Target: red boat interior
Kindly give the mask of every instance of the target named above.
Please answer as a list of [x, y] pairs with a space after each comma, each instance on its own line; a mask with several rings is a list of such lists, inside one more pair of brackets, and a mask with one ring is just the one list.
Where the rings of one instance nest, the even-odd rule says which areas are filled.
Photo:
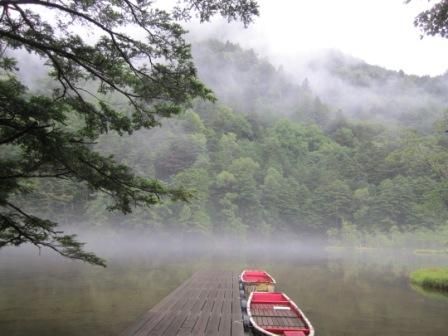
[[278, 292], [272, 293], [258, 292], [254, 292], [250, 304], [250, 308], [251, 316], [255, 323], [262, 329], [276, 335], [287, 336], [304, 336], [309, 335], [310, 331], [309, 327], [299, 311], [283, 294]]
[[244, 282], [257, 283], [272, 283], [273, 279], [266, 272], [257, 270], [247, 270], [243, 272], [242, 279]]

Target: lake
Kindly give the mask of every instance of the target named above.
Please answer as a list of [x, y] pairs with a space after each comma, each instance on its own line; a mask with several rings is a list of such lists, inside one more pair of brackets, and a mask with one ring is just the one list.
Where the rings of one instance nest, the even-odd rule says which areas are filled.
[[318, 336], [378, 336], [421, 335], [446, 336], [448, 332], [448, 296], [424, 291], [409, 284], [408, 273], [417, 268], [448, 264], [448, 256], [418, 256], [409, 251], [338, 251], [287, 249], [285, 253], [267, 252], [262, 250], [239, 252], [232, 248], [211, 252], [198, 249], [188, 253], [181, 248], [164, 250], [159, 248], [134, 251], [105, 251], [108, 265], [105, 269], [67, 260], [44, 251], [39, 255], [35, 249], [0, 249], [0, 335], [17, 336], [71, 335], [96, 336], [117, 335], [143, 313], [162, 299], [197, 270], [207, 268], [231, 270], [238, 272], [245, 267], [263, 267], [276, 278], [279, 288], [287, 293], [304, 311], [314, 326]]

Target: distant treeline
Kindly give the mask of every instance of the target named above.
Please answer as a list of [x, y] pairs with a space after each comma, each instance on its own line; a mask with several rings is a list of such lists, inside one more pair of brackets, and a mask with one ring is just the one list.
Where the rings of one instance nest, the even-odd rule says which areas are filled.
[[[306, 81], [300, 85], [289, 84], [283, 73], [255, 55], [236, 46], [213, 41], [201, 46], [200, 73], [209, 72], [229, 83], [229, 76], [241, 75], [241, 88], [237, 78], [232, 79], [234, 86], [224, 89], [215, 79], [202, 75], [221, 100], [218, 104], [196, 102], [193, 107], [176, 119], [162, 120], [163, 128], [136, 133], [125, 138], [110, 134], [102, 138], [96, 150], [114, 155], [116, 159], [134, 168], [137, 174], [159, 178], [173, 185], [182, 186], [195, 192], [189, 203], [172, 203], [168, 201], [152, 208], [138, 208], [132, 214], [125, 216], [107, 211], [108, 195], [90, 193], [84, 186], [62, 181], [43, 180], [32, 182], [38, 184], [38, 191], [22, 200], [29, 209], [65, 224], [82, 223], [115, 228], [150, 228], [154, 230], [174, 229], [183, 232], [210, 234], [269, 235], [278, 231], [296, 236], [326, 234], [335, 239], [353, 236], [362, 244], [364, 234], [427, 230], [440, 230], [448, 225], [448, 136], [443, 132], [446, 120], [437, 117], [440, 111], [419, 116], [411, 128], [408, 123], [417, 111], [409, 111], [406, 127], [366, 120], [348, 119], [337, 107], [326, 104], [313, 92]], [[424, 131], [419, 128], [420, 119], [431, 119], [432, 128]], [[394, 111], [394, 115], [407, 118], [405, 114]], [[357, 66], [355, 76], [362, 70]], [[234, 70], [220, 73], [227, 68]]]

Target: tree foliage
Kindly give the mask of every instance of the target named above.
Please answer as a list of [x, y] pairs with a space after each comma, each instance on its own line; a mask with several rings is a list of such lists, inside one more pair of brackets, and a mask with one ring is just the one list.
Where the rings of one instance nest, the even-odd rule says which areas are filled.
[[[107, 193], [113, 201], [109, 208], [128, 213], [134, 205], [155, 205], [163, 198], [186, 201], [190, 196], [189, 191], [169, 187], [160, 181], [135, 175], [128, 166], [116, 162], [112, 156], [105, 156], [95, 151], [93, 145], [101, 135], [112, 131], [121, 136], [143, 128], [151, 128], [160, 124], [160, 118], [176, 115], [188, 106], [192, 98], [215, 99], [211, 92], [198, 80], [189, 45], [185, 40], [181, 22], [197, 15], [201, 21], [206, 21], [216, 14], [248, 24], [258, 12], [257, 4], [252, 0], [181, 0], [171, 11], [158, 9], [151, 0], [81, 1], [1, 0], [0, 27], [1, 56], [0, 97], [0, 148], [2, 155], [0, 161], [0, 207], [0, 247], [30, 242], [38, 246], [47, 246], [68, 257], [102, 265], [104, 261], [82, 250], [82, 244], [77, 242], [73, 236], [65, 235], [56, 229], [56, 223], [35, 216], [19, 206], [14, 200], [21, 193], [29, 191], [31, 179], [50, 178], [75, 181], [87, 185], [90, 189]], [[25, 51], [43, 59], [54, 81], [52, 92], [47, 95], [33, 95], [16, 78], [17, 64], [14, 59], [15, 53]]]
[[[147, 134], [133, 138], [133, 154], [126, 148], [118, 148], [120, 138], [110, 136], [101, 140], [101, 147], [108, 152], [114, 152], [126, 162], [150, 172], [155, 167], [177, 167], [177, 169], [159, 169], [168, 173], [163, 176], [164, 181], [173, 185], [180, 181], [197, 190], [196, 196], [188, 206], [170, 203], [143, 213], [133, 214], [124, 220], [131, 226], [135, 223], [156, 230], [174, 229], [180, 232], [207, 234], [267, 235], [271, 232], [283, 232], [289, 235], [325, 234], [329, 231], [344, 237], [359, 237], [359, 243], [368, 234], [382, 235], [419, 230], [438, 230], [445, 225], [448, 214], [446, 183], [448, 160], [448, 144], [446, 135], [437, 130], [442, 119], [435, 123], [432, 130], [426, 133], [419, 129], [419, 121], [414, 121], [411, 128], [396, 125], [392, 122], [387, 125], [374, 121], [361, 121], [342, 117], [333, 106], [325, 105], [330, 117], [324, 122], [317, 118], [313, 121], [308, 118], [322, 108], [311, 104], [307, 114], [294, 113], [303, 106], [299, 101], [296, 108], [292, 107], [289, 115], [276, 109], [279, 101], [266, 102], [262, 113], [252, 113], [231, 99], [227, 105], [235, 103], [234, 108], [199, 101], [186, 113], [166, 123], [161, 135]], [[180, 142], [190, 143], [195, 138], [199, 150], [186, 161], [188, 166], [176, 166], [171, 155]], [[230, 45], [222, 44], [229, 63], [238, 64], [248, 56], [236, 46], [234, 55], [229, 52]], [[213, 62], [221, 57], [217, 41], [211, 41], [213, 54], [201, 56]], [[177, 156], [182, 157], [190, 150], [195, 150], [195, 146], [190, 145]], [[313, 102], [316, 96], [312, 89], [304, 87]], [[414, 81], [413, 76], [403, 76], [402, 81]], [[301, 88], [297, 88], [299, 96], [305, 97]], [[220, 68], [210, 68], [215, 75]], [[354, 76], [360, 75], [360, 69], [356, 69]], [[151, 156], [147, 150], [148, 146], [152, 147]]]
[[415, 25], [421, 29], [423, 33], [432, 36], [438, 35], [444, 38], [448, 38], [448, 0], [442, 0], [435, 4], [429, 9], [421, 13], [416, 17], [415, 21]]
[[[436, 229], [445, 224], [448, 213], [446, 186], [448, 159], [444, 133], [422, 134], [399, 128], [389, 128], [372, 123], [347, 121], [333, 125], [328, 132], [316, 126], [281, 118], [275, 123], [262, 126], [254, 121], [264, 117], [250, 116], [252, 122], [260, 127], [255, 136], [253, 131], [238, 136], [221, 127], [220, 114], [239, 114], [234, 111], [209, 104], [207, 109], [199, 102], [188, 113], [190, 117], [171, 120], [162, 140], [147, 136], [145, 142], [162, 141], [146, 168], [150, 171], [151, 164], [164, 166], [172, 164], [172, 158], [165, 153], [170, 144], [185, 138], [182, 128], [190, 136], [205, 139], [205, 150], [186, 167], [170, 171], [162, 178], [168, 183], [180, 183], [197, 190], [189, 205], [168, 204], [154, 209], [149, 220], [141, 213], [132, 214], [127, 218], [154, 230], [174, 229], [179, 232], [195, 232], [199, 234], [224, 234], [231, 233], [243, 236], [247, 233], [265, 235], [271, 232], [283, 232], [291, 235], [324, 234], [328, 231], [343, 233], [352, 227], [359, 234], [377, 232], [387, 235], [392, 229], [404, 232], [425, 228]], [[143, 144], [135, 157], [124, 153], [124, 160], [137, 164], [145, 154], [146, 148]], [[108, 137], [106, 144], [111, 149], [115, 148], [118, 138]], [[249, 116], [239, 115], [249, 123]], [[345, 144], [346, 134], [352, 139]], [[215, 118], [207, 119], [208, 114], [213, 114]]]

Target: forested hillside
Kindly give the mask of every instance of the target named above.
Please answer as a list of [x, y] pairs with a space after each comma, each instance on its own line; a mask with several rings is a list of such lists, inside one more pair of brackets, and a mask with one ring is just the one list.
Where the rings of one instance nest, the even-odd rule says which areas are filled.
[[407, 75], [402, 71], [393, 71], [367, 64], [361, 60], [346, 56], [339, 52], [331, 51], [312, 61], [307, 66], [308, 75], [314, 79], [316, 91], [326, 102], [343, 110], [345, 116], [361, 120], [375, 120], [385, 123], [393, 123], [398, 126], [412, 127], [425, 132], [432, 132], [434, 121], [443, 117], [448, 104], [448, 98], [446, 94], [448, 87], [448, 73], [436, 77]]
[[369, 64], [334, 50], [323, 52], [311, 60], [297, 59], [297, 66], [289, 64], [287, 68], [296, 69], [294, 73], [286, 74], [282, 66], [278, 70], [266, 60], [261, 59], [252, 51], [248, 51], [235, 44], [211, 41], [195, 46], [194, 51], [201, 76], [217, 93], [222, 102], [243, 113], [273, 113], [277, 115], [284, 115], [301, 122], [308, 121], [311, 117], [322, 126], [327, 118], [334, 119], [337, 115], [356, 120], [376, 121], [384, 123], [413, 128], [426, 132], [432, 132], [434, 122], [444, 117], [448, 104], [448, 75], [435, 77], [407, 75], [400, 71], [393, 71]]
[[[355, 114], [356, 108], [347, 111], [341, 106], [354, 97], [341, 97], [339, 102], [319, 95], [313, 87], [313, 78], [304, 79], [300, 84], [294, 84], [285, 73], [253, 53], [233, 44], [210, 41], [194, 48], [199, 74], [206, 84], [214, 90], [219, 100], [216, 104], [198, 101], [187, 112], [176, 118], [162, 121], [163, 128], [137, 132], [125, 138], [110, 133], [102, 138], [94, 149], [111, 155], [134, 169], [137, 174], [154, 176], [176, 186], [184, 186], [195, 193], [190, 203], [169, 202], [149, 208], [139, 208], [127, 216], [108, 212], [108, 195], [91, 193], [86, 187], [62, 181], [40, 180], [32, 182], [38, 184], [37, 192], [20, 201], [29, 209], [66, 225], [88, 225], [118, 228], [146, 228], [206, 234], [235, 234], [244, 236], [249, 232], [264, 235], [280, 232], [298, 236], [319, 234], [334, 237], [347, 234], [363, 232], [372, 234], [420, 230], [424, 228], [440, 230], [448, 225], [448, 136], [444, 131], [447, 124], [443, 116], [445, 99], [442, 89], [446, 82], [440, 78], [421, 78], [392, 72], [363, 64], [349, 66], [339, 63], [330, 66], [338, 83], [349, 82], [352, 88], [380, 88], [387, 89], [388, 95], [375, 94], [376, 104], [364, 99], [361, 113]], [[397, 92], [407, 86], [413, 101], [405, 101]], [[345, 95], [338, 86], [338, 95]]]

